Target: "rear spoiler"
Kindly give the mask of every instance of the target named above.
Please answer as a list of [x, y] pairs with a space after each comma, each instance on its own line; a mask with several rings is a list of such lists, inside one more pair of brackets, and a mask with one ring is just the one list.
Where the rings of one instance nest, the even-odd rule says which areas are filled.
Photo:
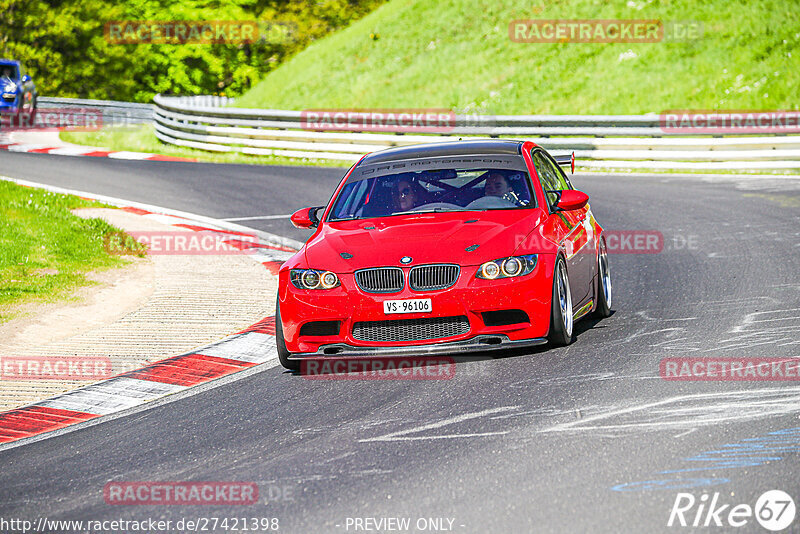
[[570, 155], [566, 155], [554, 156], [554, 159], [557, 164], [561, 166], [569, 166], [571, 169], [571, 173], [574, 174], [575, 168], [575, 156], [573, 151]]

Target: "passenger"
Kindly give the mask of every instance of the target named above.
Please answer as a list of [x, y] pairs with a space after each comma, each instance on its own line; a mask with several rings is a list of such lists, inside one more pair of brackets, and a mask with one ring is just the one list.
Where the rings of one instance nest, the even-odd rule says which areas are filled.
[[394, 200], [396, 211], [410, 211], [418, 205], [418, 197], [416, 184], [409, 180], [405, 179], [401, 179], [393, 190]]
[[485, 187], [485, 196], [503, 197], [513, 191], [508, 182], [505, 176], [499, 173], [490, 173], [486, 180]]

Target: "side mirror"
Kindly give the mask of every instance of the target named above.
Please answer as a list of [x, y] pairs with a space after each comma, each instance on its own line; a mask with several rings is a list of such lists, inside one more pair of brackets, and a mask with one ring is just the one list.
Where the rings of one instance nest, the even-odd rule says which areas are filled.
[[580, 191], [574, 190], [562, 190], [558, 201], [556, 207], [561, 210], [565, 211], [569, 211], [581, 209], [588, 203], [589, 199], [588, 195]]
[[295, 227], [302, 229], [307, 229], [316, 227], [320, 222], [316, 215], [317, 211], [321, 209], [321, 207], [308, 207], [306, 208], [302, 208], [291, 215], [290, 220]]

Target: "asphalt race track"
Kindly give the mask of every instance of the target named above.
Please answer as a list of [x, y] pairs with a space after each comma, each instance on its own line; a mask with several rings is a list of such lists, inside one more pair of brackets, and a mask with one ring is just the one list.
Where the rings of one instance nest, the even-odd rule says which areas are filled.
[[[615, 312], [608, 320], [578, 322], [576, 340], [569, 348], [538, 350], [459, 362], [452, 380], [308, 380], [275, 367], [218, 388], [99, 425], [0, 452], [0, 515], [7, 517], [87, 520], [245, 516], [279, 518], [282, 532], [354, 532], [353, 518], [407, 517], [452, 519], [453, 532], [632, 532], [691, 531], [666, 524], [678, 492], [718, 494], [719, 505], [754, 504], [763, 491], [777, 489], [800, 496], [800, 432], [769, 433], [800, 427], [800, 385], [796, 382], [690, 382], [661, 380], [658, 363], [665, 357], [797, 357], [800, 342], [800, 181], [792, 179], [761, 180], [592, 174], [575, 176], [574, 185], [590, 195], [593, 212], [609, 230], [658, 230], [663, 236], [662, 252], [611, 255]], [[325, 204], [344, 169], [120, 161], [30, 154], [0, 154], [0, 174], [223, 218], [284, 215], [304, 205]], [[253, 481], [261, 488], [259, 504], [251, 506], [110, 506], [103, 501], [103, 486], [109, 481]], [[263, 219], [239, 223], [302, 240], [307, 234], [291, 228], [286, 219]], [[760, 454], [754, 444], [774, 442], [778, 436], [783, 444]], [[752, 517], [740, 532], [765, 532]], [[694, 521], [697, 505], [685, 517]]]

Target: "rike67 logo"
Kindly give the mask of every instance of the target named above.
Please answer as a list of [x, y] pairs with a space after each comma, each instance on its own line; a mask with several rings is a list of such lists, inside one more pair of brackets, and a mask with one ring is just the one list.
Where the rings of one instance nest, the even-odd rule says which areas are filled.
[[755, 506], [745, 503], [734, 504], [725, 502], [718, 491], [711, 495], [704, 493], [698, 499], [692, 493], [678, 493], [670, 513], [667, 526], [694, 527], [712, 527], [739, 528], [752, 523], [753, 516], [764, 529], [775, 532], [786, 529], [793, 523], [796, 513], [795, 503], [790, 495], [780, 490], [768, 490], [755, 501]]

